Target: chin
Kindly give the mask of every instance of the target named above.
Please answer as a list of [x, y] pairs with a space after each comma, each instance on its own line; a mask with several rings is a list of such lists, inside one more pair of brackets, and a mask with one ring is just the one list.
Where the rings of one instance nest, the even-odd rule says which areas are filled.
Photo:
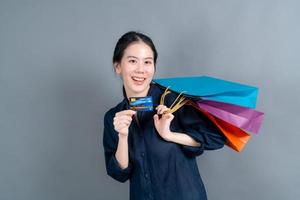
[[133, 93], [138, 95], [139, 94], [143, 93], [147, 88], [148, 90], [148, 88], [150, 84], [151, 83], [146, 83], [148, 84], [138, 85], [140, 86], [134, 85], [133, 84], [130, 88]]
[[140, 88], [142, 87], [136, 88], [138, 87], [134, 87], [133, 86], [132, 91], [137, 94], [144, 92], [147, 88], [148, 87], [144, 87]]

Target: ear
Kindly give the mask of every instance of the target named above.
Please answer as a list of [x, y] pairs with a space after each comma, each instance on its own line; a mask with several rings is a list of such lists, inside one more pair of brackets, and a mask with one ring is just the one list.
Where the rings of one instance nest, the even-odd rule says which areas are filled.
[[120, 75], [121, 73], [121, 67], [119, 63], [115, 63], [113, 64], [114, 66], [115, 72]]

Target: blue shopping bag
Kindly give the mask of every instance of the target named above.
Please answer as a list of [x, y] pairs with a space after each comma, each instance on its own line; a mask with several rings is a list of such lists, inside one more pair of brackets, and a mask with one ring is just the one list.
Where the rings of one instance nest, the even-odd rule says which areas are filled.
[[184, 77], [166, 78], [154, 79], [153, 82], [165, 88], [169, 87], [170, 90], [174, 92], [179, 93], [183, 92], [184, 96], [192, 98], [198, 98], [206, 100], [210, 100], [227, 103], [252, 108], [256, 108], [256, 103], [258, 92], [258, 88], [253, 86], [243, 84], [229, 81], [207, 76], [198, 76], [194, 77]]

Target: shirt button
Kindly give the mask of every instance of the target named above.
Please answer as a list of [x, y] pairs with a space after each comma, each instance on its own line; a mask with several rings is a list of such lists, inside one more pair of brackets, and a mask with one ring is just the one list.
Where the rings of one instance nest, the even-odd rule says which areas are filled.
[[141, 156], [144, 157], [145, 155], [144, 151], [143, 153], [142, 151]]
[[145, 178], [147, 179], [149, 177], [148, 173], [145, 173]]

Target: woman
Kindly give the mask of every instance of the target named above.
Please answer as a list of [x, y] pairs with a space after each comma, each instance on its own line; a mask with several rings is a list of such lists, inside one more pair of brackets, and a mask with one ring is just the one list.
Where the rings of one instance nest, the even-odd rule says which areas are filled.
[[[173, 93], [167, 95], [166, 100], [166, 105], [158, 105], [164, 90], [152, 82], [156, 67], [157, 52], [151, 39], [147, 36], [141, 33], [135, 32], [128, 32], [121, 37], [118, 41], [115, 48], [113, 58], [113, 64], [115, 71], [123, 79], [123, 91], [124, 97], [123, 101], [106, 113], [104, 119], [104, 131], [103, 142], [105, 154], [106, 168], [108, 175], [117, 180], [123, 182], [130, 179], [130, 200], [137, 200], [149, 199], [160, 200], [202, 200], [207, 199], [205, 188], [201, 179], [196, 161], [196, 157], [202, 154], [204, 150], [210, 150], [222, 148], [225, 142], [225, 138], [217, 128], [204, 116], [199, 112], [190, 106], [184, 106], [178, 110], [173, 114], [166, 112], [173, 102], [177, 95]], [[134, 111], [129, 109], [129, 97], [144, 97], [151, 96], [153, 100], [154, 111]]]

